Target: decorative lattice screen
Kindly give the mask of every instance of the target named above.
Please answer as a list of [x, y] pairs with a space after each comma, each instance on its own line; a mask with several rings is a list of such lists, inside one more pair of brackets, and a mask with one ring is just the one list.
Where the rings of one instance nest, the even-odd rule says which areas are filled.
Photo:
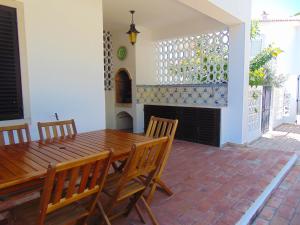
[[256, 88], [254, 87], [249, 89], [249, 93], [248, 108], [248, 131], [251, 132], [256, 131], [261, 129], [261, 122], [260, 124], [261, 116], [261, 107], [262, 101], [261, 94], [262, 96], [261, 88]]
[[104, 82], [105, 90], [111, 90], [113, 85], [113, 73], [112, 53], [112, 36], [110, 32], [108, 31], [103, 31], [103, 42], [104, 60]]
[[229, 41], [229, 33], [227, 29], [222, 31], [198, 36], [186, 37], [177, 39], [161, 41], [156, 44], [157, 58], [157, 78], [160, 84], [199, 84], [222, 83], [227, 83], [228, 79], [228, 63]]

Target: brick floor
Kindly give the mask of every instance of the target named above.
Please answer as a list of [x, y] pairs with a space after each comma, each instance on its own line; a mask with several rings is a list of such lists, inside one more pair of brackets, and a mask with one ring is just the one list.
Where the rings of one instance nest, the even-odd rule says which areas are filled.
[[[180, 141], [176, 141], [163, 178], [175, 193], [171, 198], [157, 191], [154, 201], [151, 206], [161, 225], [233, 225], [240, 219], [243, 214], [262, 192], [293, 154], [279, 151], [249, 151], [245, 150], [237, 151], [233, 149], [227, 148], [227, 151], [222, 151], [218, 148], [197, 144]], [[114, 221], [112, 225], [135, 225], [142, 224], [137, 218], [136, 212], [134, 210], [128, 218], [124, 218]], [[265, 212], [266, 220], [257, 220], [257, 224], [262, 224], [274, 217], [273, 208], [270, 206]], [[289, 208], [282, 208], [281, 215], [287, 217], [292, 216], [287, 212]], [[272, 205], [280, 204], [273, 200]], [[295, 208], [295, 212], [300, 210]], [[148, 220], [147, 224], [151, 224]]]
[[[292, 169], [288, 175], [271, 197], [262, 211], [252, 225], [259, 225], [263, 224], [270, 225], [300, 225], [300, 159]], [[300, 125], [294, 125], [284, 124], [275, 130], [265, 135], [260, 139], [250, 145], [251, 146], [256, 148], [267, 149], [271, 152], [275, 149], [287, 152], [295, 152], [300, 155]]]

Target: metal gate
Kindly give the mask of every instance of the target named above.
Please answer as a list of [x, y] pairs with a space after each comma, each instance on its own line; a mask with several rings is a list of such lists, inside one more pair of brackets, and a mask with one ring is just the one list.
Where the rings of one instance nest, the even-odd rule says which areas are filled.
[[262, 133], [265, 133], [269, 131], [270, 120], [271, 102], [271, 98], [272, 88], [268, 86], [264, 86], [263, 88], [262, 99], [262, 114], [261, 129]]

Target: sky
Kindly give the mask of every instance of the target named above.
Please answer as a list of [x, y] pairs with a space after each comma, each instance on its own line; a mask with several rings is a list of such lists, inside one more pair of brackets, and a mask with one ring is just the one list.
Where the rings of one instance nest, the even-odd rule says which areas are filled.
[[292, 16], [296, 13], [300, 12], [300, 0], [252, 0], [252, 18], [254, 19], [261, 18], [262, 11], [266, 11], [269, 15], [270, 13], [270, 17], [275, 18], [273, 17], [279, 18]]

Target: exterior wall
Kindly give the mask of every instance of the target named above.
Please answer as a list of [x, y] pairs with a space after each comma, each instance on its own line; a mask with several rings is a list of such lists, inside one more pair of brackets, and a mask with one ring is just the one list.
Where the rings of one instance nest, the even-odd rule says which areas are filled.
[[230, 34], [229, 63], [229, 71], [228, 94], [228, 107], [222, 110], [221, 127], [221, 144], [224, 144], [228, 142], [242, 144], [247, 142], [248, 124], [248, 107], [249, 69], [250, 47], [249, 35], [250, 27], [250, 17], [248, 22], [232, 26], [229, 29]]
[[282, 88], [273, 88], [272, 93], [271, 113], [270, 118], [270, 127], [271, 129], [275, 128], [283, 123], [284, 123], [284, 89]]
[[[300, 74], [300, 68], [298, 74], [294, 74], [289, 76], [284, 88], [285, 90], [285, 101], [284, 105], [285, 109], [285, 118], [284, 122], [287, 123], [295, 123], [296, 121], [299, 122], [297, 118], [297, 108], [298, 88], [298, 77]], [[298, 45], [298, 48], [300, 48], [300, 45]], [[300, 36], [299, 39], [300, 41]], [[300, 64], [299, 62], [298, 65]]]
[[270, 128], [271, 130], [275, 128], [284, 123], [295, 123], [297, 119], [296, 113], [297, 103], [296, 99], [293, 97], [296, 95], [297, 85], [297, 81], [296, 77], [290, 76], [288, 81], [287, 82], [285, 87], [281, 88], [273, 88], [272, 95], [272, 103], [271, 107], [272, 107], [271, 113], [270, 124]]
[[[30, 117], [24, 122], [29, 122], [31, 126], [32, 137], [35, 139], [38, 137], [36, 123], [39, 121], [45, 121], [54, 120], [54, 113], [58, 113], [60, 119], [75, 118], [79, 132], [101, 129], [105, 128], [105, 108], [103, 72], [103, 52], [101, 39], [99, 37], [102, 33], [102, 1], [94, 0], [89, 1], [53, 0], [49, 1], [41, 0], [23, 0], [24, 4], [24, 12], [25, 16], [24, 20], [26, 35], [26, 44], [28, 59], [28, 88], [30, 95]], [[26, 85], [22, 87], [27, 89]]]
[[[271, 44], [282, 49], [284, 52], [279, 56], [276, 65], [278, 75], [279, 74], [284, 74], [288, 76], [288, 80], [287, 81], [282, 89], [274, 89], [273, 96], [273, 111], [271, 119], [271, 128], [274, 128], [282, 123], [293, 123], [296, 121], [297, 111], [297, 78], [300, 73], [300, 65], [299, 61], [300, 55], [300, 47], [299, 43], [300, 39], [300, 22], [261, 22], [260, 24], [262, 44], [262, 48], [266, 47]], [[287, 113], [283, 115], [279, 115], [279, 110], [280, 112], [283, 106], [283, 101], [284, 95], [289, 96], [289, 105], [285, 107], [289, 109]]]
[[279, 56], [277, 62], [277, 72], [279, 73], [292, 75], [290, 74], [298, 74], [300, 70], [299, 59], [297, 56], [299, 56], [300, 45], [298, 48], [299, 38], [299, 30], [300, 22], [261, 22], [260, 25], [261, 33], [263, 36], [263, 47], [266, 47], [271, 44], [275, 44], [273, 45], [279, 47], [285, 52]]

